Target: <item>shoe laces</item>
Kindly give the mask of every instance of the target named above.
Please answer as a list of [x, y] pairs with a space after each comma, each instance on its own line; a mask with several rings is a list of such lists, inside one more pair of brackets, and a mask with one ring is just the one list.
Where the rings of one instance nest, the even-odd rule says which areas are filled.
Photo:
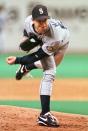
[[49, 112], [48, 111], [45, 115], [45, 116], [49, 116], [53, 121], [59, 121], [55, 118], [57, 117], [55, 117]]

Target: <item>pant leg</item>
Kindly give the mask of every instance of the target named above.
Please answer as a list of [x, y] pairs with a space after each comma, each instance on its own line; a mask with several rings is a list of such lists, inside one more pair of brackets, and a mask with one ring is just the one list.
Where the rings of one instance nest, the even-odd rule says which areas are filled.
[[48, 56], [50, 57], [46, 57], [43, 59], [41, 61], [43, 68], [43, 78], [40, 85], [40, 95], [49, 95], [50, 96], [52, 92], [52, 88], [54, 79], [55, 79], [56, 67], [55, 63], [54, 58], [53, 56]]

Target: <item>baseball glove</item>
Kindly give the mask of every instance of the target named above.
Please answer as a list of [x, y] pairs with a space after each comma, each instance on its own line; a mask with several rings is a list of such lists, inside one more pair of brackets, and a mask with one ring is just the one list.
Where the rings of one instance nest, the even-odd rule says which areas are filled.
[[35, 47], [39, 45], [42, 45], [43, 44], [42, 40], [39, 39], [35, 34], [31, 33], [30, 32], [30, 37], [27, 37], [29, 38], [24, 41], [25, 42], [20, 43], [20, 46], [19, 46], [23, 51], [27, 51], [28, 52], [34, 48]]

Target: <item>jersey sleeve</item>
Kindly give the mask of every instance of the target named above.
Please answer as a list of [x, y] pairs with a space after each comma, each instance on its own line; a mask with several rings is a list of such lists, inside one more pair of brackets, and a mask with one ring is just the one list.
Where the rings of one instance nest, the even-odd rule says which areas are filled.
[[68, 48], [69, 38], [69, 32], [67, 28], [61, 23], [58, 21], [53, 20], [52, 22], [51, 20], [50, 26], [52, 35], [51, 39], [50, 37], [48, 38], [47, 39], [45, 43], [43, 44], [42, 49], [49, 55], [51, 55], [58, 51], [62, 51], [66, 50], [67, 46]]

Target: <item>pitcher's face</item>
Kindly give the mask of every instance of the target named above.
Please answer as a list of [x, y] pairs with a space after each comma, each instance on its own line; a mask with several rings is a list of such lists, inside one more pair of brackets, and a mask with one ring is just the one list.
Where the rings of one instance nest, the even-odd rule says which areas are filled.
[[39, 20], [33, 20], [35, 31], [39, 34], [44, 34], [48, 29], [48, 23], [47, 19], [41, 21]]

